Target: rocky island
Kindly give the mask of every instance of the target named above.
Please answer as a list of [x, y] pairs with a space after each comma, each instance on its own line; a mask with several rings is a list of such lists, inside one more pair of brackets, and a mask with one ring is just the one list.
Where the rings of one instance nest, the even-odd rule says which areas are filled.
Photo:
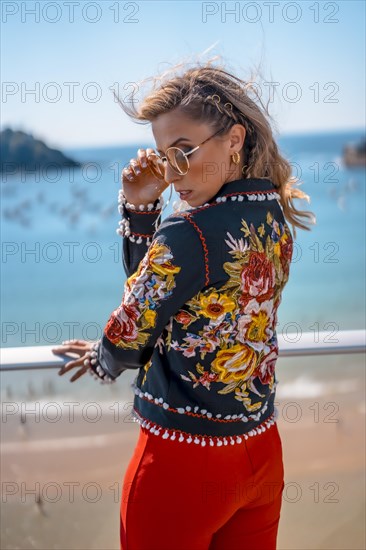
[[61, 151], [48, 147], [43, 141], [34, 138], [32, 134], [28, 134], [20, 130], [16, 131], [6, 127], [0, 134], [0, 171], [13, 174], [19, 171], [38, 170], [45, 168], [52, 169], [61, 169], [67, 167], [81, 167], [80, 163], [64, 155]]

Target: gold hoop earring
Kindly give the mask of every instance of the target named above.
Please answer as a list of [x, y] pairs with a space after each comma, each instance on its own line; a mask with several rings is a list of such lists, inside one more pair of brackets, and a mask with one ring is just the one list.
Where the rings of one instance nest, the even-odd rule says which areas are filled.
[[234, 164], [238, 165], [240, 162], [240, 153], [238, 152], [234, 152], [231, 156], [231, 158], [234, 163]]

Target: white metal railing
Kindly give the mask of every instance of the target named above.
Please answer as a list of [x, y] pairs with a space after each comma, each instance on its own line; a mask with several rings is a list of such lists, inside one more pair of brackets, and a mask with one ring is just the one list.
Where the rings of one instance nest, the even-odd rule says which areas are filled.
[[[280, 357], [286, 357], [358, 353], [364, 353], [366, 350], [366, 330], [347, 330], [334, 333], [328, 331], [320, 332], [290, 333], [285, 336], [277, 334]], [[51, 368], [60, 368], [65, 362], [70, 361], [70, 357], [54, 355], [51, 350], [59, 344], [55, 344], [51, 346], [36, 346], [18, 347], [0, 348], [0, 371], [12, 371]]]

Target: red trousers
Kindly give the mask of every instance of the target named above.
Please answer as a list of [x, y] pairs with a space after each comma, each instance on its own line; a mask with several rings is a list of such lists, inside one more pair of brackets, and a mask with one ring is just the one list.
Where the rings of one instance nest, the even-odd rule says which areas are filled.
[[120, 517], [120, 550], [275, 550], [284, 484], [282, 445], [277, 426], [275, 422], [262, 433], [248, 438], [241, 443], [219, 447], [167, 440], [141, 427], [138, 441], [124, 477], [121, 496]]

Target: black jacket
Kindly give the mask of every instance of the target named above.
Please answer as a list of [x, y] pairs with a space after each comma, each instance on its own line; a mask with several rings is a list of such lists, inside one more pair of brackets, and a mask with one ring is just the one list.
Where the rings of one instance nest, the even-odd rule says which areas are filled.
[[278, 411], [274, 405], [276, 383], [275, 366], [278, 355], [276, 329], [278, 308], [282, 291], [288, 279], [294, 241], [284, 218], [276, 188], [270, 180], [252, 178], [225, 183], [217, 194], [206, 204], [168, 216], [155, 231], [153, 223], [160, 220], [160, 211], [138, 212], [123, 209], [123, 215], [129, 219], [131, 235], [123, 237], [124, 267], [127, 275], [122, 302], [112, 313], [105, 327], [99, 350], [99, 360], [103, 368], [114, 379], [126, 369], [138, 370], [133, 387], [135, 393], [133, 415], [143, 426], [164, 437], [206, 445], [240, 443], [243, 437], [260, 433], [276, 421]]

